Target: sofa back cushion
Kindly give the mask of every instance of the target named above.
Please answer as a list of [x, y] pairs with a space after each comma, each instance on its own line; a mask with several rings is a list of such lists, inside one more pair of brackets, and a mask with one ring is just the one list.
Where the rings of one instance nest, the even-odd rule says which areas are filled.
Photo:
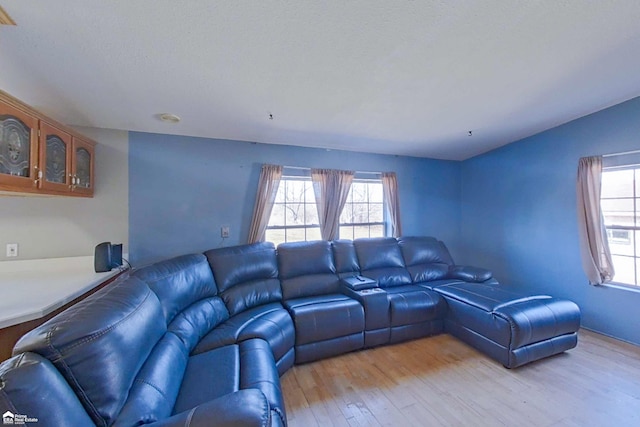
[[432, 237], [401, 237], [398, 240], [405, 263], [414, 283], [446, 279], [450, 268], [453, 264], [453, 260], [449, 252], [444, 243]]
[[344, 277], [355, 276], [360, 273], [360, 268], [354, 244], [352, 240], [334, 240], [332, 243], [332, 248], [336, 271], [341, 278]]
[[22, 337], [15, 346], [14, 353], [32, 351], [51, 361], [71, 386], [96, 425], [110, 426], [122, 408], [135, 378], [154, 347], [166, 331], [166, 323], [161, 304], [156, 295], [145, 283], [133, 276], [113, 283], [78, 303]]
[[330, 242], [323, 240], [319, 241], [308, 241], [283, 243], [278, 246], [278, 264], [284, 299], [288, 299], [328, 294], [338, 292], [339, 277], [337, 276]]
[[125, 426], [129, 427], [152, 423], [162, 420], [171, 416], [185, 373], [189, 355], [185, 347], [179, 338], [171, 333], [167, 333], [156, 345], [138, 374], [129, 392], [127, 400], [115, 423], [114, 427]]
[[189, 353], [193, 350], [203, 337], [220, 324], [230, 318], [229, 313], [222, 299], [217, 296], [203, 299], [197, 302], [188, 307], [177, 315], [171, 323], [167, 326], [168, 331], [176, 335], [182, 342], [186, 349]]
[[275, 247], [270, 241], [252, 244], [209, 250], [205, 253], [222, 297], [231, 315], [239, 313], [253, 307], [282, 300], [282, 293], [278, 279], [278, 270]]
[[401, 250], [395, 238], [364, 238], [354, 240], [354, 244], [356, 251], [362, 275], [377, 280], [380, 287], [387, 287], [411, 284], [411, 277], [405, 266]]
[[4, 414], [7, 411], [26, 415], [31, 418], [37, 418], [40, 422], [27, 425], [74, 426], [95, 426], [78, 398], [67, 382], [56, 368], [46, 359], [39, 355], [32, 353], [22, 353], [0, 364], [0, 413]]
[[190, 254], [159, 262], [134, 271], [134, 276], [144, 281], [159, 298], [167, 325], [171, 322], [176, 315], [192, 304], [200, 300], [217, 295], [217, 290], [211, 270], [204, 255], [200, 254]]

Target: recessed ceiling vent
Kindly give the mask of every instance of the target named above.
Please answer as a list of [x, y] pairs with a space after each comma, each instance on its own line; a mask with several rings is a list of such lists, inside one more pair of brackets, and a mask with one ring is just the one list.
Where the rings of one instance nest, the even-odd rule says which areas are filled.
[[4, 9], [0, 6], [0, 25], [16, 25], [15, 21], [10, 17]]

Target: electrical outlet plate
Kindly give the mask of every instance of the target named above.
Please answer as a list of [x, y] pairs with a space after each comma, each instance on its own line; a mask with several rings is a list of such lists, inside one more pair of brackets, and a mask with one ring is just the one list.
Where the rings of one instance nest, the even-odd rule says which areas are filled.
[[224, 238], [228, 238], [230, 235], [230, 227], [228, 226], [222, 226], [221, 229], [221, 237]]
[[18, 255], [18, 244], [16, 243], [8, 243], [6, 246], [6, 257], [17, 257]]

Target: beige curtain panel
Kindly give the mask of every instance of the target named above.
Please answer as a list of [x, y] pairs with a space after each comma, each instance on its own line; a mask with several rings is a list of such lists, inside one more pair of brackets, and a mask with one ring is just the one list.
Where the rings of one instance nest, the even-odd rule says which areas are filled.
[[262, 167], [258, 185], [252, 220], [249, 232], [248, 243], [256, 243], [264, 240], [266, 230], [272, 210], [282, 174], [282, 166], [265, 164]]
[[348, 171], [325, 169], [312, 169], [311, 174], [316, 201], [321, 231], [322, 240], [332, 240], [338, 238], [340, 216], [345, 204], [354, 176], [354, 171]]
[[388, 212], [390, 219], [393, 237], [400, 237], [402, 234], [402, 230], [400, 216], [400, 206], [398, 192], [398, 186], [396, 174], [395, 172], [384, 172], [382, 176], [383, 191], [384, 199], [388, 207]]
[[611, 281], [614, 275], [614, 269], [603, 220], [600, 203], [601, 189], [602, 160], [600, 156], [580, 158], [578, 167], [577, 182], [577, 208], [580, 246], [583, 268], [591, 284], [596, 285]]

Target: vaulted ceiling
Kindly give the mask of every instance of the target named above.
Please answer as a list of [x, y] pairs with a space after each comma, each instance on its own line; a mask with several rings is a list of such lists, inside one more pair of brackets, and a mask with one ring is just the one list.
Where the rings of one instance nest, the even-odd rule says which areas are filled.
[[[74, 125], [438, 158], [457, 160], [464, 159], [640, 95], [640, 1], [531, 0], [525, 1], [499, 0], [205, 1], [131, 0], [0, 0], [18, 26], [0, 26], [0, 88], [63, 122]], [[156, 115], [167, 112], [182, 117], [179, 124], [164, 124]]]

